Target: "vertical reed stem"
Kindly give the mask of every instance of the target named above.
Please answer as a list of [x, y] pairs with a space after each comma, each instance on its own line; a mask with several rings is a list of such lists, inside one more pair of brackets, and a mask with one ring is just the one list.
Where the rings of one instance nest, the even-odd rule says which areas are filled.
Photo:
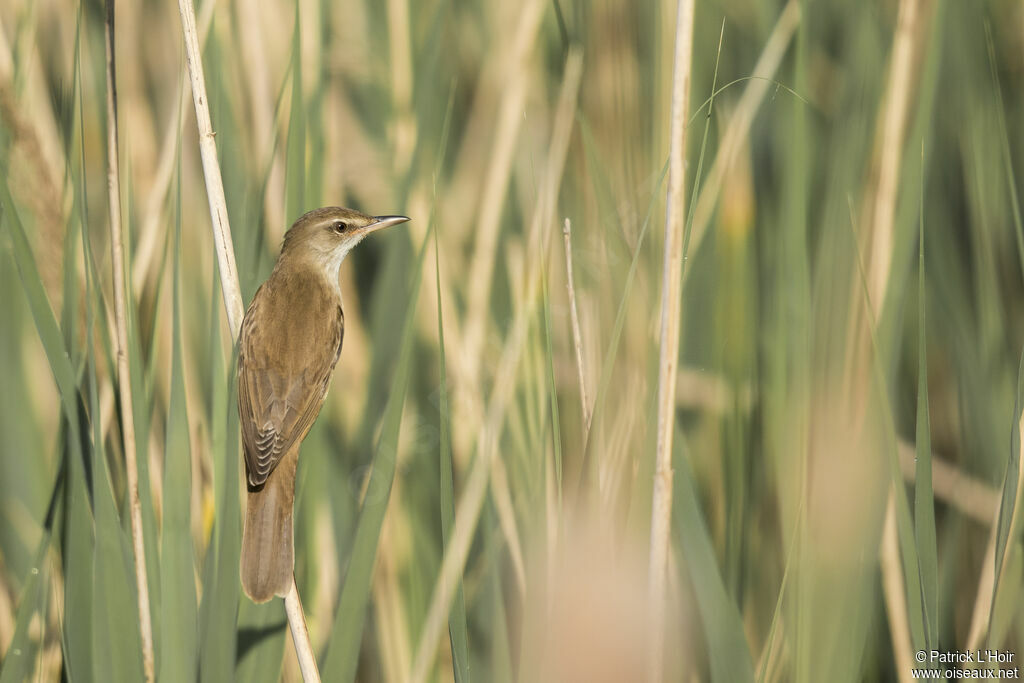
[[300, 598], [298, 594], [296, 585], [293, 577], [291, 587], [285, 598], [285, 608], [302, 676], [304, 681], [320, 681], [316, 662], [312, 648]]
[[211, 218], [225, 308], [233, 340], [237, 340], [244, 312], [233, 248], [226, 203], [209, 108], [198, 40], [195, 15], [191, 0], [178, 0], [186, 49], [186, 59], [193, 93], [201, 156]]
[[586, 389], [581, 333], [574, 282], [571, 243], [571, 224], [570, 219], [566, 217], [563, 224], [563, 237], [565, 250], [566, 266], [567, 288], [570, 306], [570, 312], [580, 394], [583, 428], [583, 442], [585, 445], [589, 437], [592, 413]]
[[154, 681], [154, 651], [140, 499], [130, 370], [128, 352], [126, 278], [120, 204], [114, 19], [114, 0], [106, 0], [105, 42], [106, 46], [106, 77], [108, 184], [109, 221], [116, 323], [116, 359], [121, 406], [123, 445], [125, 455], [138, 608], [144, 675], [147, 683]]
[[671, 465], [680, 328], [685, 204], [685, 123], [688, 110], [691, 73], [694, 11], [694, 0], [678, 0], [671, 113], [669, 186], [666, 206], [665, 251], [663, 270], [658, 398], [658, 426], [650, 543], [649, 593], [652, 622], [649, 681], [662, 680], [664, 637], [665, 579], [671, 520], [673, 475]]

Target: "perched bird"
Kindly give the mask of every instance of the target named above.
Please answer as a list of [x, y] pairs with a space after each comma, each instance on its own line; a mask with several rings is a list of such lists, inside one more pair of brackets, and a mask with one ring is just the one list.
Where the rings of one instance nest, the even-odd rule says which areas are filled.
[[338, 276], [340, 264], [351, 249], [372, 232], [410, 220], [403, 216], [369, 216], [347, 208], [325, 207], [306, 213], [287, 230], [280, 256], [268, 280], [259, 288], [245, 314], [239, 339], [238, 402], [248, 486], [247, 507], [241, 550], [240, 572], [243, 590], [255, 602], [266, 602], [275, 595], [284, 596], [290, 589], [294, 567], [293, 534], [294, 481], [300, 445], [321, 409], [342, 346], [344, 319]]

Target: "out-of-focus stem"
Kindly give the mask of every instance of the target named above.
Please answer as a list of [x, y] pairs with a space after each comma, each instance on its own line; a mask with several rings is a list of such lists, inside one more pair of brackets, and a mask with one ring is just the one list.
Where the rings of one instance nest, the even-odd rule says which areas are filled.
[[566, 263], [567, 289], [570, 306], [570, 313], [577, 368], [582, 416], [584, 443], [588, 440], [590, 430], [592, 413], [586, 389], [584, 366], [582, 348], [582, 341], [574, 282], [571, 243], [571, 223], [568, 217], [563, 222], [563, 234]]
[[[177, 163], [177, 143], [184, 126], [185, 118], [179, 116], [177, 126], [168, 126], [163, 140], [156, 172], [152, 187], [146, 199], [143, 220], [133, 261], [132, 278], [134, 293], [136, 297], [140, 296], [147, 277], [162, 234], [159, 228], [163, 207]], [[206, 0], [200, 10], [199, 22], [200, 34], [200, 42], [204, 42], [211, 26], [215, 0]], [[184, 80], [180, 85], [178, 100], [183, 107], [189, 94]]]
[[[446, 546], [439, 576], [436, 583], [414, 658], [411, 679], [412, 683], [422, 683], [427, 677], [435, 655], [439, 639], [447, 621], [458, 578], [463, 571], [485, 496], [507, 406], [515, 386], [515, 374], [523, 349], [529, 323], [540, 291], [542, 259], [532, 259], [527, 266], [525, 304], [517, 311], [495, 374], [494, 387], [483, 424], [477, 438], [477, 455], [456, 509], [455, 521], [450, 539]], [[544, 179], [530, 225], [528, 253], [537, 253], [546, 242], [563, 171], [582, 72], [582, 54], [573, 49], [567, 58], [565, 73], [560, 92]]]
[[[797, 0], [790, 0], [782, 11], [770, 36], [755, 66], [752, 76], [727, 124], [718, 152], [707, 176], [702, 182], [691, 227], [690, 250], [695, 251], [701, 243], [714, 211], [725, 176], [729, 173], [749, 133], [755, 116], [771, 85], [771, 80], [777, 71], [800, 21], [800, 10]], [[684, 271], [683, 276], [684, 287], [688, 279], [690, 271]]]
[[482, 190], [479, 216], [468, 282], [474, 283], [468, 294], [467, 310], [462, 336], [464, 362], [454, 369], [462, 371], [463, 385], [475, 386], [487, 326], [488, 310], [501, 217], [526, 94], [527, 80], [527, 59], [536, 37], [545, 3], [540, 0], [529, 0], [523, 7], [509, 59], [504, 72], [505, 87], [501, 102], [490, 163]]
[[892, 636], [894, 654], [897, 674], [901, 683], [907, 683], [910, 679], [910, 670], [914, 667], [909, 623], [907, 617], [907, 606], [900, 554], [894, 495], [890, 492], [885, 517], [880, 557], [882, 570], [883, 590], [890, 632]]

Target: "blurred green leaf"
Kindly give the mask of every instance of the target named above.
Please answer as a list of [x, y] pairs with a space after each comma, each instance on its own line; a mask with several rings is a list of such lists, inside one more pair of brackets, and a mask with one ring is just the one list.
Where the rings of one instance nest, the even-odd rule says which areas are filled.
[[0, 184], [0, 210], [0, 218], [8, 228], [14, 252], [14, 259], [33, 318], [61, 397], [63, 407], [72, 429], [72, 435], [77, 442], [79, 435], [78, 408], [78, 393], [76, 376], [62, 336], [45, 291], [35, 259], [6, 181]]
[[169, 409], [164, 457], [162, 540], [161, 556], [162, 636], [159, 678], [169, 681], [195, 680], [198, 665], [198, 627], [191, 528], [191, 502], [192, 488], [191, 457], [183, 369], [180, 278], [181, 248], [181, 206], [179, 190], [175, 229], [173, 283], [172, 357]]
[[[90, 503], [89, 484], [78, 446], [66, 445], [64, 449], [64, 460], [70, 463], [67, 469], [69, 476], [64, 491], [62, 552], [64, 580], [64, 611], [62, 634], [65, 666], [70, 679], [76, 682], [94, 680], [91, 639], [82, 634], [92, 633], [92, 613], [94, 608], [92, 559], [94, 542], [93, 513]], [[65, 441], [69, 440], [67, 427], [61, 430]]]
[[[241, 594], [239, 605], [237, 635], [237, 668], [235, 674], [235, 680], [247, 683], [277, 683], [280, 679], [287, 627], [287, 623], [283, 600], [275, 599], [263, 604], [256, 604]], [[323, 680], [332, 680], [325, 676]]]
[[684, 452], [685, 444], [681, 434], [677, 434], [674, 456], [674, 474], [673, 521], [682, 556], [685, 560], [704, 630], [713, 680], [724, 683], [737, 683], [754, 680], [753, 666], [739, 611], [728, 595], [718, 567], [713, 544], [698, 504], [698, 496], [689, 462]]
[[61, 495], [65, 483], [64, 470], [62, 465], [53, 487], [41, 535], [33, 557], [32, 566], [24, 582], [18, 605], [13, 634], [10, 644], [0, 662], [0, 683], [20, 683], [29, 679], [34, 661], [35, 647], [35, 638], [30, 637], [29, 630], [30, 625], [38, 613], [45, 613], [43, 606], [47, 587], [48, 569], [46, 558], [52, 537], [53, 525], [61, 499]]
[[206, 683], [229, 683], [234, 680], [237, 644], [236, 626], [240, 596], [239, 565], [241, 530], [239, 499], [239, 466], [238, 421], [236, 385], [231, 379], [235, 377], [235, 355], [229, 368], [225, 368], [221, 351], [219, 316], [219, 297], [214, 290], [211, 304], [210, 347], [213, 359], [213, 411], [209, 421], [212, 426], [211, 453], [214, 459], [215, 510], [216, 514], [203, 585], [204, 589], [200, 612], [200, 680]]
[[592, 475], [593, 466], [589, 464], [593, 459], [591, 452], [593, 440], [589, 436], [596, 433], [600, 422], [604, 417], [605, 404], [612, 378], [629, 304], [629, 297], [639, 265], [643, 246], [650, 224], [651, 215], [658, 198], [661, 186], [667, 174], [669, 164], [666, 160], [656, 184], [650, 196], [645, 216], [631, 260], [617, 308], [615, 319], [607, 349], [604, 355], [598, 387], [591, 418], [591, 426], [584, 449], [577, 489], [585, 485], [588, 477]]
[[[440, 476], [439, 493], [441, 512], [442, 548], [447, 547], [454, 523], [455, 505], [454, 482], [454, 470], [451, 443], [450, 405], [447, 380], [446, 349], [445, 345], [441, 288], [440, 254], [441, 248], [436, 221], [437, 196], [436, 185], [428, 228], [432, 232], [435, 255], [435, 276], [438, 317], [437, 321], [439, 345], [439, 438]], [[470, 683], [468, 633], [463, 583], [460, 575], [449, 616], [449, 637], [452, 653], [453, 671], [456, 683]], [[455, 93], [454, 81], [449, 90], [448, 102], [439, 143], [439, 154], [434, 173], [435, 181], [442, 168], [449, 132]]]
[[285, 213], [287, 221], [295, 221], [306, 209], [305, 200], [306, 150], [306, 114], [303, 90], [302, 63], [302, 38], [299, 5], [295, 4], [294, 25], [291, 43], [293, 57], [291, 61], [291, 99], [286, 148], [286, 202]]
[[[89, 381], [89, 399], [92, 429], [93, 497], [96, 541], [93, 550], [93, 588], [92, 641], [94, 674], [97, 681], [141, 680], [143, 676], [139, 615], [131, 544], [120, 523], [101, 430], [100, 404], [97, 389], [96, 355], [93, 341], [96, 309], [92, 295], [97, 280], [91, 272], [86, 281], [89, 307], [87, 313], [86, 339]], [[88, 241], [83, 245], [88, 257]]]
[[[438, 314], [440, 397], [439, 409], [440, 427], [440, 487], [442, 546], [447, 548], [454, 525], [455, 503], [450, 427], [450, 406], [448, 393], [446, 355], [441, 297], [440, 249], [435, 228], [434, 233], [436, 288]], [[452, 653], [454, 675], [456, 683], [467, 683], [471, 680], [469, 670], [469, 651], [465, 601], [463, 585], [461, 578], [457, 583], [449, 618], [449, 636]]]
[[[101, 443], [98, 439], [94, 459], [94, 498], [96, 542], [93, 551], [93, 595], [92, 634], [93, 662], [96, 681], [137, 681], [143, 679], [139, 617], [131, 543], [122, 528], [118, 517], [105, 455]], [[92, 391], [94, 414], [98, 415], [99, 400]], [[90, 372], [94, 375], [94, 365], [90, 364]]]

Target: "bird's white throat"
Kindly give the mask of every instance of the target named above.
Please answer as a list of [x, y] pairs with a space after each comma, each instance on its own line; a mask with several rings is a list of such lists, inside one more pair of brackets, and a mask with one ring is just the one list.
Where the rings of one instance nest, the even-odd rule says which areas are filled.
[[322, 251], [318, 250], [314, 251], [312, 257], [321, 269], [329, 283], [337, 291], [339, 298], [341, 295], [339, 281], [339, 275], [340, 265], [348, 254], [361, 240], [353, 240], [330, 250], [326, 250]]

